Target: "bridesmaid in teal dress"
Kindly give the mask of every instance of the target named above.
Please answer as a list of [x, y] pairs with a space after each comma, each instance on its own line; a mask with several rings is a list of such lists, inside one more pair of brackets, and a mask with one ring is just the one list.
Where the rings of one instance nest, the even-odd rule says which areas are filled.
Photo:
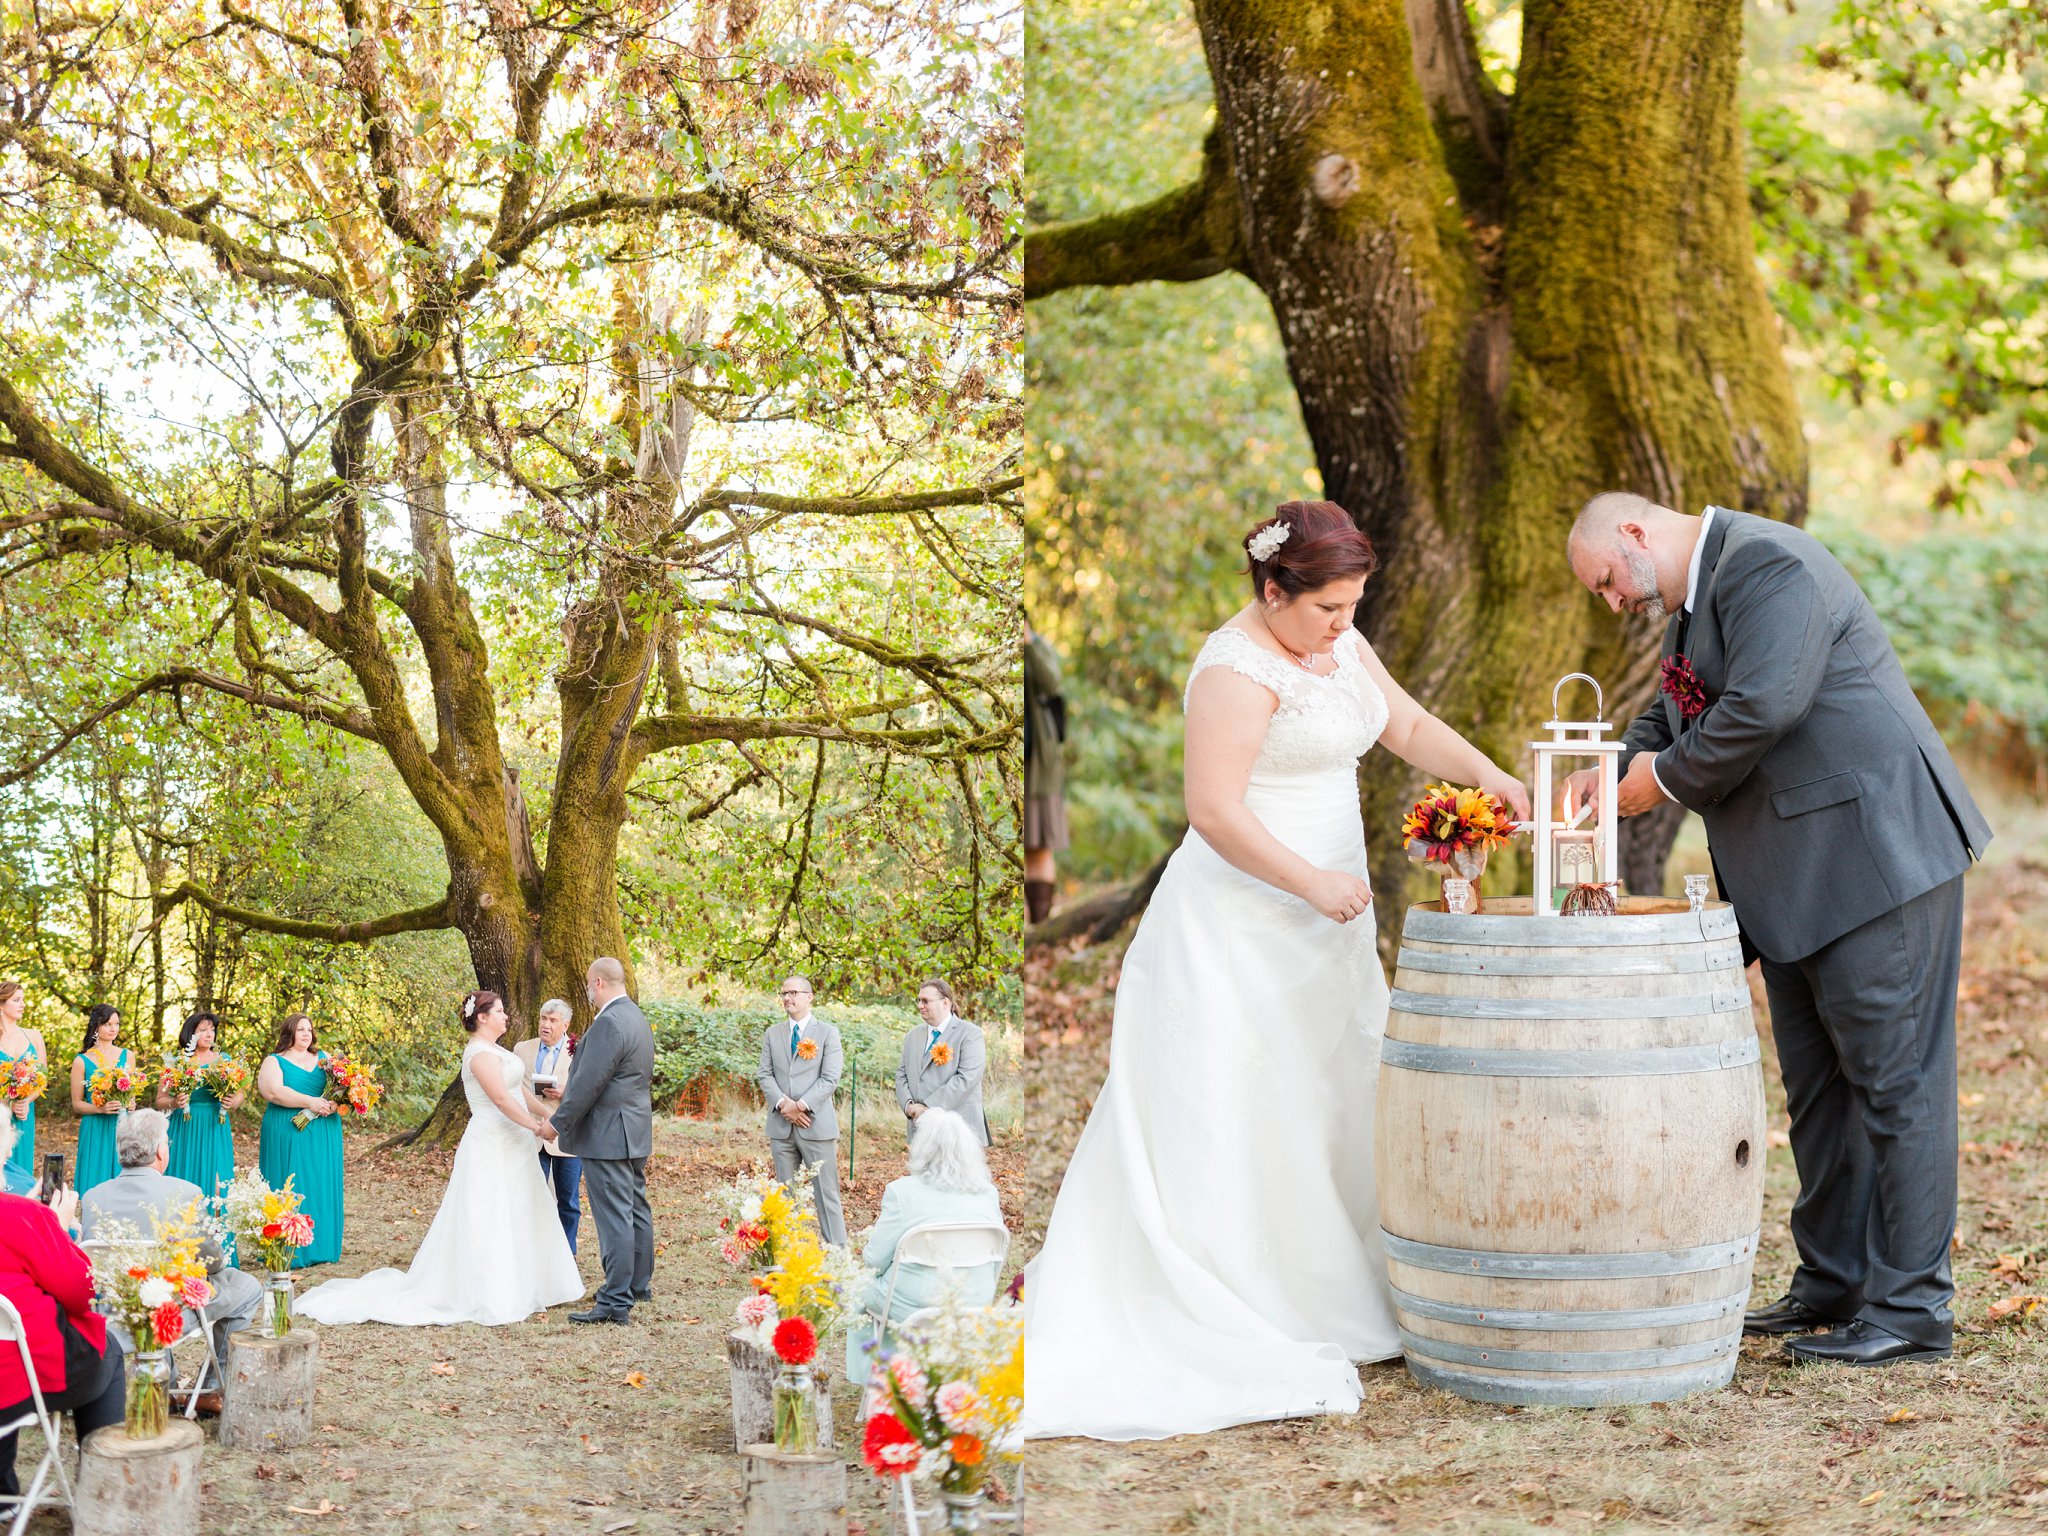
[[72, 1062], [71, 1079], [72, 1102], [80, 1123], [74, 1186], [81, 1195], [116, 1176], [119, 1170], [116, 1148], [116, 1131], [124, 1107], [114, 1102], [95, 1109], [89, 1098], [89, 1082], [99, 1073], [131, 1066], [129, 1051], [116, 1045], [121, 1023], [119, 1012], [109, 1003], [94, 1004], [88, 1016], [83, 1050]]
[[[234, 1178], [234, 1147], [229, 1115], [244, 1102], [244, 1094], [233, 1094], [224, 1102], [209, 1088], [199, 1084], [187, 1095], [173, 1096], [160, 1090], [155, 1103], [169, 1116], [170, 1153], [166, 1174], [196, 1184], [211, 1200]], [[197, 1068], [223, 1059], [216, 1047], [218, 1019], [211, 1011], [201, 1011], [189, 1016], [179, 1032], [179, 1052], [186, 1063]]]
[[[260, 1126], [259, 1167], [267, 1184], [278, 1189], [289, 1176], [302, 1199], [300, 1207], [314, 1222], [313, 1243], [299, 1250], [293, 1268], [339, 1260], [343, 1236], [343, 1159], [341, 1126], [335, 1103], [323, 1097], [327, 1082], [324, 1053], [317, 1053], [315, 1029], [306, 1014], [293, 1014], [282, 1023], [273, 1054], [264, 1059], [257, 1076], [258, 1091], [268, 1103]], [[302, 1130], [293, 1121], [302, 1110], [313, 1116]]]
[[[21, 983], [13, 981], [0, 982], [0, 1074], [6, 1073], [17, 1060], [33, 1059], [41, 1071], [48, 1072], [48, 1054], [40, 1033], [21, 1025], [26, 1009], [26, 993]], [[8, 1102], [0, 1111], [14, 1118], [16, 1135], [15, 1146], [0, 1174], [0, 1181], [10, 1193], [25, 1194], [35, 1189], [40, 1177], [35, 1161], [35, 1101]]]

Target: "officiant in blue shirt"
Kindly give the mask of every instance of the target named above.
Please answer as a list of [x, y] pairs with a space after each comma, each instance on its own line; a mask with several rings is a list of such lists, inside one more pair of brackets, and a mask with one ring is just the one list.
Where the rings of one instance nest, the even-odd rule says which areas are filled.
[[[526, 1068], [528, 1108], [538, 1114], [548, 1114], [559, 1101], [573, 1065], [574, 1041], [567, 1036], [573, 1013], [568, 1002], [552, 998], [542, 1005], [537, 1020], [538, 1037], [518, 1042], [512, 1049]], [[558, 1215], [571, 1252], [576, 1252], [580, 1220], [581, 1158], [559, 1152], [555, 1141], [543, 1140], [539, 1153], [542, 1170], [554, 1195]]]

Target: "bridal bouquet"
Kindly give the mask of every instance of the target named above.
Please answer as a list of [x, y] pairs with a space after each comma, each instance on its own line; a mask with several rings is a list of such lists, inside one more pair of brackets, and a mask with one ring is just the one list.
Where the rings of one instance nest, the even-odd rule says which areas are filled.
[[1506, 844], [1514, 834], [1514, 817], [1505, 802], [1479, 789], [1455, 789], [1446, 785], [1428, 785], [1422, 798], [1404, 815], [1402, 826], [1403, 840], [1412, 859], [1457, 867], [1460, 854], [1482, 856], [1494, 847]]
[[[385, 1091], [370, 1065], [349, 1056], [334, 1054], [326, 1057], [323, 1062], [327, 1075], [327, 1083], [323, 1096], [340, 1106], [340, 1113], [366, 1115], [374, 1110]], [[303, 1130], [312, 1118], [308, 1111], [302, 1110], [293, 1117], [294, 1125]]]
[[251, 1074], [246, 1064], [235, 1058], [223, 1056], [198, 1068], [201, 1082], [219, 1101], [217, 1112], [221, 1121], [228, 1118], [227, 1100], [246, 1092], [250, 1083]]
[[10, 1102], [32, 1102], [39, 1099], [48, 1086], [48, 1079], [34, 1056], [26, 1056], [11, 1063], [0, 1081], [0, 1087], [4, 1087], [4, 1096]]
[[971, 1494], [982, 1490], [994, 1455], [1013, 1454], [1023, 1405], [1024, 1347], [1022, 1308], [1008, 1301], [976, 1309], [947, 1300], [927, 1320], [900, 1327], [878, 1373], [878, 1388], [863, 1436], [863, 1459], [878, 1477], [916, 1476], [935, 1480], [944, 1493]]
[[[157, 1071], [156, 1082], [159, 1091], [173, 1098], [188, 1095], [202, 1082], [202, 1071], [182, 1056], [173, 1056], [165, 1059]], [[190, 1119], [191, 1111], [189, 1101], [182, 1109], [182, 1117]]]
[[88, 1101], [95, 1109], [103, 1109], [112, 1104], [124, 1109], [133, 1109], [143, 1085], [143, 1076], [126, 1067], [100, 1070], [92, 1076], [87, 1091]]

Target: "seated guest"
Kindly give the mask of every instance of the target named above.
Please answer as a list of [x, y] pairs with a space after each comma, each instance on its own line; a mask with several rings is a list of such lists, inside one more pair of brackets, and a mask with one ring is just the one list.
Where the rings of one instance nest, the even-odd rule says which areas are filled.
[[[129, 1111], [117, 1128], [115, 1148], [120, 1172], [84, 1195], [81, 1210], [85, 1239], [150, 1238], [159, 1226], [175, 1226], [203, 1196], [197, 1184], [165, 1174], [170, 1154], [167, 1116], [154, 1108]], [[250, 1325], [263, 1299], [263, 1284], [253, 1276], [228, 1265], [219, 1239], [209, 1234], [199, 1249], [215, 1294], [207, 1309], [215, 1330], [213, 1346], [224, 1359], [227, 1335]], [[186, 1311], [187, 1328], [198, 1326], [196, 1314]]]
[[[869, 1368], [868, 1349], [875, 1336], [874, 1318], [888, 1298], [899, 1242], [913, 1228], [935, 1223], [1003, 1222], [1000, 1199], [989, 1173], [979, 1137], [967, 1121], [953, 1111], [927, 1107], [920, 1116], [909, 1154], [909, 1174], [887, 1185], [876, 1224], [867, 1235], [861, 1258], [876, 1274], [861, 1305], [867, 1316], [856, 1320], [848, 1334], [847, 1363], [848, 1381], [864, 1381]], [[994, 1299], [999, 1265], [992, 1262], [969, 1269], [944, 1271], [920, 1264], [904, 1264], [897, 1274], [888, 1321], [893, 1326], [921, 1308], [937, 1304], [949, 1290], [965, 1306], [988, 1306]]]
[[[76, 1245], [78, 1194], [63, 1189], [48, 1207], [33, 1199], [0, 1193], [0, 1294], [20, 1313], [44, 1404], [53, 1413], [70, 1410], [79, 1440], [97, 1429], [123, 1422], [125, 1404], [123, 1353], [117, 1340], [109, 1338], [106, 1321], [92, 1309], [94, 1291], [89, 1259]], [[0, 1422], [10, 1422], [31, 1409], [29, 1386], [16, 1345], [0, 1348]], [[0, 1494], [19, 1496], [20, 1488], [15, 1469], [16, 1434], [0, 1436]], [[11, 1117], [0, 1115], [0, 1163], [11, 1151], [16, 1133]]]

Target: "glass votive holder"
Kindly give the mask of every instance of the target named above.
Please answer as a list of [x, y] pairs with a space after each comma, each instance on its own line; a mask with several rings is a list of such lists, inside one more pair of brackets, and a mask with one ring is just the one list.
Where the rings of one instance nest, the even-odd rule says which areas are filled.
[[1445, 909], [1448, 913], [1461, 915], [1471, 913], [1474, 909], [1474, 897], [1472, 881], [1461, 877], [1445, 877], [1442, 882], [1442, 890]]
[[1703, 911], [1710, 894], [1710, 878], [1704, 874], [1689, 874], [1684, 877], [1684, 889], [1691, 911]]

